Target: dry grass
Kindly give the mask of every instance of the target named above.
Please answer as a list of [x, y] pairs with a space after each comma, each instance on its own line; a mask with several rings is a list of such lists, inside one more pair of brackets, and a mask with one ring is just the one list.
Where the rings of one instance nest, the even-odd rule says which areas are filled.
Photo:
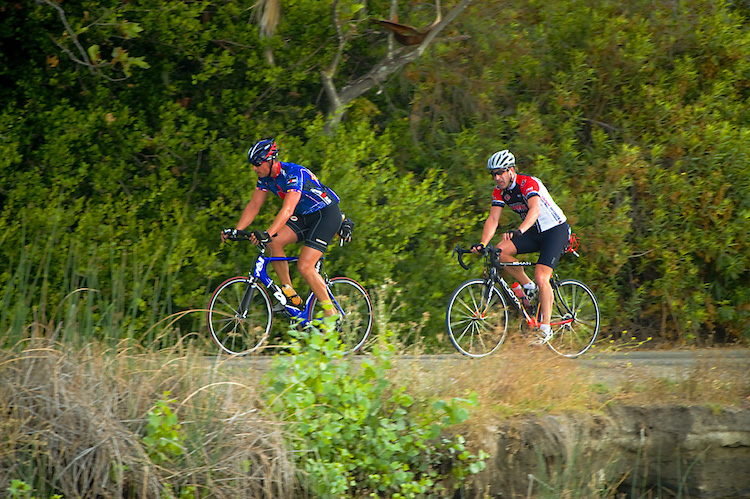
[[399, 375], [403, 381], [418, 389], [429, 391], [434, 397], [457, 396], [472, 391], [477, 393], [480, 405], [472, 410], [472, 419], [482, 425], [494, 419], [525, 413], [562, 411], [580, 409], [590, 409], [601, 404], [591, 389], [592, 381], [589, 374], [581, 370], [576, 362], [555, 355], [546, 348], [529, 347], [525, 344], [509, 342], [503, 345], [502, 350], [488, 357], [473, 359], [457, 355], [451, 356], [436, 365], [414, 363]]
[[[0, 490], [6, 491], [14, 478], [32, 485], [38, 496], [45, 497], [54, 492], [70, 497], [167, 497], [193, 488], [200, 497], [293, 497], [294, 471], [279, 425], [262, 415], [254, 386], [225, 376], [217, 377], [216, 369], [207, 365], [196, 352], [178, 351], [155, 354], [124, 348], [114, 351], [102, 350], [93, 345], [84, 351], [73, 352], [60, 345], [28, 346], [21, 350], [0, 352], [0, 411], [4, 415], [0, 436]], [[148, 413], [166, 392], [177, 401], [171, 407], [180, 420], [185, 454], [164, 462], [153, 462], [143, 442]]]
[[750, 373], [746, 367], [735, 365], [730, 362], [718, 358], [713, 360], [700, 360], [678, 378], [664, 375], [657, 372], [647, 372], [623, 382], [618, 388], [618, 401], [623, 404], [648, 406], [656, 404], [665, 405], [703, 405], [719, 407], [748, 407], [750, 403]]
[[457, 430], [466, 437], [471, 450], [483, 449], [492, 456], [486, 471], [472, 480], [473, 497], [492, 497], [500, 493], [505, 497], [620, 497], [617, 487], [633, 473], [632, 457], [623, 459], [623, 450], [611, 441], [627, 437], [619, 434], [618, 408], [641, 407], [646, 411], [667, 405], [708, 407], [717, 412], [726, 407], [747, 408], [750, 403], [750, 377], [744, 364], [724, 360], [718, 355], [707, 355], [685, 368], [653, 369], [630, 363], [618, 369], [592, 370], [583, 362], [558, 357], [546, 348], [531, 348], [520, 340], [505, 345], [493, 355], [480, 359], [471, 359], [455, 355], [434, 363], [399, 363], [393, 378], [429, 398], [461, 397], [475, 391], [479, 404], [471, 409], [471, 418]]
[[[194, 486], [197, 495], [208, 497], [299, 497], [295, 470], [279, 423], [263, 411], [251, 367], [221, 356], [208, 361], [202, 353], [183, 346], [156, 353], [124, 346], [108, 349], [92, 341], [82, 350], [39, 339], [22, 347], [0, 352], [0, 410], [4, 416], [0, 428], [0, 490], [6, 491], [12, 479], [27, 481], [41, 498], [60, 492], [66, 497], [169, 497]], [[618, 381], [605, 385], [580, 363], [559, 357], [545, 348], [529, 348], [526, 344], [509, 342], [498, 353], [483, 359], [468, 359], [455, 354], [434, 362], [421, 357], [414, 351], [416, 362], [396, 358], [390, 377], [423, 400], [466, 396], [474, 391], [480, 404], [471, 408], [471, 418], [458, 429], [467, 439], [470, 448], [498, 455], [498, 429], [502, 428], [518, 466], [536, 467], [539, 456], [562, 456], [566, 463], [575, 460], [592, 470], [574, 478], [567, 487], [598, 487], [601, 473], [593, 458], [600, 449], [581, 449], [580, 442], [595, 439], [606, 419], [606, 408], [613, 404], [636, 405], [664, 404], [745, 405], [750, 401], [750, 377], [711, 357], [698, 362], [680, 380], [633, 368]], [[179, 419], [185, 454], [172, 460], [155, 463], [143, 442], [148, 413], [168, 393]], [[526, 484], [507, 482], [506, 486], [521, 493]], [[522, 449], [527, 438], [534, 439], [534, 448]]]
[[635, 364], [616, 369], [592, 370], [582, 362], [557, 356], [544, 347], [530, 347], [522, 340], [511, 339], [497, 352], [487, 357], [476, 359], [453, 355], [433, 363], [417, 362], [400, 362], [392, 375], [395, 380], [428, 397], [461, 397], [472, 391], [478, 395], [479, 405], [472, 409], [471, 426], [490, 427], [510, 417], [534, 414], [557, 414], [571, 412], [602, 413], [607, 406], [614, 404], [643, 405], [668, 404], [672, 403], [725, 406], [746, 406], [750, 401], [750, 377], [745, 364], [726, 360], [719, 354], [705, 354], [690, 366], [664, 369], [646, 368]]

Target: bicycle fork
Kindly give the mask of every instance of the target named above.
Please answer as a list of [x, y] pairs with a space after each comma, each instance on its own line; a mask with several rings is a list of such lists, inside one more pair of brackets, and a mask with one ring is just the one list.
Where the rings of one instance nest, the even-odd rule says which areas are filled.
[[484, 319], [486, 313], [489, 308], [492, 295], [493, 281], [490, 279], [485, 279], [484, 285], [480, 299], [479, 306], [475, 312], [477, 316], [475, 319]]
[[243, 294], [238, 310], [236, 312], [236, 318], [245, 319], [247, 315], [249, 306], [252, 301], [255, 291], [255, 283], [254, 279], [251, 279]]

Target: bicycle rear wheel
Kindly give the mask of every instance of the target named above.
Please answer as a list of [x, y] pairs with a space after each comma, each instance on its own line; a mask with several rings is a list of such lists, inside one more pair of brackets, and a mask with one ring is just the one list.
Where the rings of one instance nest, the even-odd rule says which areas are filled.
[[[337, 330], [346, 353], [353, 353], [361, 349], [365, 344], [370, 335], [373, 324], [372, 302], [365, 288], [353, 279], [346, 277], [335, 277], [330, 279], [327, 285], [331, 299], [337, 309], [340, 316], [337, 321]], [[323, 309], [316, 297], [312, 297], [310, 319], [323, 315]]]
[[585, 284], [576, 280], [568, 279], [558, 283], [554, 292], [554, 299], [551, 316], [551, 324], [553, 335], [547, 346], [560, 355], [567, 357], [576, 357], [587, 351], [593, 344], [598, 334], [600, 322], [600, 315], [598, 303], [594, 294]]
[[503, 342], [507, 333], [508, 321], [508, 313], [506, 300], [501, 292], [493, 285], [489, 285], [482, 279], [466, 280], [455, 290], [449, 300], [446, 316], [446, 323], [450, 339], [456, 349], [464, 355], [477, 358], [492, 354]]
[[267, 291], [264, 287], [256, 283], [252, 284], [249, 278], [239, 276], [228, 279], [215, 290], [208, 305], [207, 320], [208, 328], [212, 339], [219, 349], [225, 353], [233, 355], [244, 355], [258, 350], [268, 336], [273, 322], [272, 303]]

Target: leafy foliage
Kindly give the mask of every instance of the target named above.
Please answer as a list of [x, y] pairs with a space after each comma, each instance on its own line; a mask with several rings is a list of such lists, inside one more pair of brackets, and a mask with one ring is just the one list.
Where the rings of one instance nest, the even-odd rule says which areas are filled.
[[483, 470], [486, 453], [470, 454], [461, 435], [448, 436], [448, 427], [464, 422], [470, 416], [466, 406], [476, 404], [476, 394], [467, 399], [436, 400], [432, 402], [415, 400], [404, 388], [388, 381], [387, 374], [392, 365], [395, 346], [384, 342], [374, 348], [373, 355], [357, 365], [351, 357], [343, 357], [342, 348], [334, 334], [321, 335], [316, 329], [308, 333], [294, 333], [300, 338], [291, 345], [291, 356], [276, 356], [265, 378], [269, 408], [285, 421], [296, 457], [298, 469], [306, 475], [305, 482], [316, 497], [357, 497], [370, 495], [394, 497], [420, 497], [459, 486], [464, 478]]
[[[211, 288], [224, 276], [245, 270], [249, 259], [235, 247], [218, 247], [218, 229], [234, 224], [256, 181], [242, 159], [247, 145], [261, 136], [276, 136], [282, 148], [282, 159], [309, 166], [343, 197], [342, 209], [358, 223], [353, 244], [330, 252], [330, 266], [374, 286], [390, 278], [404, 290], [399, 319], [406, 323], [429, 313], [425, 345], [438, 350], [446, 297], [465, 276], [448, 257], [455, 242], [467, 244], [479, 238], [491, 191], [482, 165], [493, 151], [508, 147], [518, 156], [520, 170], [541, 177], [582, 237], [582, 260], [561, 266], [561, 274], [582, 278], [596, 290], [611, 334], [625, 329], [644, 337], [692, 344], [750, 339], [749, 249], [746, 234], [750, 226], [747, 98], [750, 94], [750, 44], [746, 10], [741, 4], [592, 1], [473, 3], [422, 57], [386, 83], [352, 102], [340, 127], [326, 134], [325, 101], [320, 75], [340, 53], [330, 3], [310, 0], [281, 1], [281, 17], [273, 36], [260, 34], [256, 8], [229, 2], [83, 0], [79, 2], [19, 2], [1, 8], [0, 31], [0, 254], [7, 264], [0, 272], [3, 303], [20, 314], [13, 323], [18, 336], [34, 315], [32, 303], [46, 288], [52, 304], [79, 288], [96, 289], [100, 298], [91, 315], [128, 317], [123, 337], [147, 330], [160, 317], [203, 307]], [[387, 38], [370, 20], [389, 17], [389, 1], [337, 3], [346, 41], [335, 78], [338, 89], [361, 75], [387, 51]], [[402, 1], [398, 15], [419, 25], [435, 14], [424, 6]], [[185, 333], [202, 329], [201, 314], [186, 314], [178, 323]], [[108, 300], [120, 295], [128, 305], [115, 312]], [[268, 223], [275, 205], [268, 205], [258, 223]], [[501, 222], [513, 228], [519, 221], [506, 214]]]
[[182, 455], [184, 451], [183, 438], [180, 433], [181, 425], [176, 415], [168, 405], [176, 403], [176, 399], [167, 399], [169, 392], [165, 392], [162, 400], [157, 401], [154, 407], [148, 412], [148, 423], [146, 427], [146, 434], [142, 439], [151, 461], [158, 464]]

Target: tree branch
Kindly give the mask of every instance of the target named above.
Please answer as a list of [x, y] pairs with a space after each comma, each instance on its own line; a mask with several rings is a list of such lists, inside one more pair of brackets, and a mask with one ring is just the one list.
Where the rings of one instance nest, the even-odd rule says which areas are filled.
[[[344, 46], [341, 35], [339, 39], [339, 49], [334, 62], [327, 71], [321, 72], [322, 83], [329, 100], [328, 128], [337, 125], [341, 120], [346, 108], [353, 100], [362, 95], [374, 87], [383, 83], [392, 75], [408, 64], [418, 59], [433, 42], [440, 32], [471, 4], [473, 0], [461, 0], [427, 35], [423, 41], [412, 50], [404, 49], [393, 53], [389, 50], [385, 58], [377, 64], [364, 75], [346, 85], [338, 92], [333, 81], [333, 77]], [[340, 33], [340, 26], [336, 23], [336, 31]]]

